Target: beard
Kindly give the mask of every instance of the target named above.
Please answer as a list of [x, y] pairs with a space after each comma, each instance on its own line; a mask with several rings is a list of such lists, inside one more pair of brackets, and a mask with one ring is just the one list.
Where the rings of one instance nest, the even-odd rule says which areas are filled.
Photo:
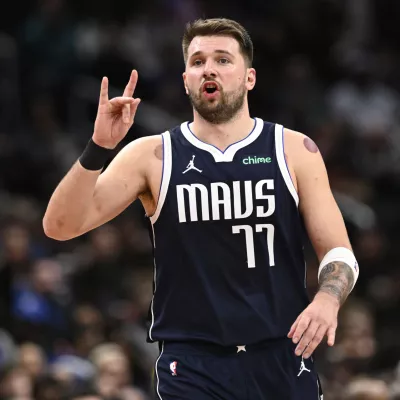
[[237, 114], [243, 106], [246, 94], [246, 89], [244, 84], [236, 90], [231, 92], [224, 92], [221, 88], [219, 99], [217, 100], [208, 100], [202, 96], [202, 92], [196, 93], [190, 90], [188, 94], [190, 100], [193, 107], [203, 119], [212, 124], [222, 124], [231, 121]]

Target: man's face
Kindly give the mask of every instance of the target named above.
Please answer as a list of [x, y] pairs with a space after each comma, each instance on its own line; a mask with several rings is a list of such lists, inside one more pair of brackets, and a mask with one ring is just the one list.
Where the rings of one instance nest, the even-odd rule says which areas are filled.
[[188, 57], [185, 71], [183, 75], [186, 91], [194, 108], [202, 118], [211, 123], [216, 124], [224, 123], [232, 120], [242, 108], [247, 95], [247, 91], [253, 89], [255, 82], [255, 70], [247, 67], [246, 62], [240, 50], [239, 44], [234, 38], [227, 36], [197, 36], [192, 41], [188, 49]]

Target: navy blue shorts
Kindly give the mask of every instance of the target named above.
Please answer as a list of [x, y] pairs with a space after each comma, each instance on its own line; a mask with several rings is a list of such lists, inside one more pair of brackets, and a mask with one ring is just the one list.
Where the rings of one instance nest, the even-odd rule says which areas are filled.
[[186, 343], [161, 343], [161, 351], [155, 367], [155, 382], [156, 398], [162, 400], [264, 400], [322, 400], [322, 393], [319, 381], [312, 358], [304, 360], [294, 354], [295, 346], [288, 338], [250, 346], [243, 346], [228, 348], [210, 344]]

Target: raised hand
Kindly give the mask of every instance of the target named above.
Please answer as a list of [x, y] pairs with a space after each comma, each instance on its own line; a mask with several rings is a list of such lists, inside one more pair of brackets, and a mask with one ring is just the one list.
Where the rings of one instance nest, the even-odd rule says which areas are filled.
[[97, 115], [94, 127], [93, 140], [96, 144], [105, 148], [111, 149], [115, 148], [118, 144], [126, 135], [133, 123], [137, 108], [141, 100], [132, 97], [137, 83], [138, 77], [137, 71], [133, 70], [131, 74], [130, 79], [124, 91], [123, 96], [113, 98], [109, 101], [108, 94], [108, 78], [104, 77], [102, 81]]

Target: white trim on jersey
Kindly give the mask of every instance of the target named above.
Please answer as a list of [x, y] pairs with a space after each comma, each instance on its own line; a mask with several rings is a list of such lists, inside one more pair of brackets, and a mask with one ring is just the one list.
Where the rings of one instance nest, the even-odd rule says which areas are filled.
[[162, 176], [160, 186], [160, 190], [156, 209], [154, 214], [150, 218], [151, 223], [154, 224], [157, 220], [160, 214], [163, 205], [165, 201], [168, 189], [171, 176], [172, 168], [172, 159], [171, 138], [170, 133], [171, 132], [167, 131], [162, 134], [163, 144], [163, 157]]
[[299, 199], [298, 194], [294, 185], [286, 162], [284, 150], [284, 126], [277, 124], [275, 126], [275, 140], [276, 154], [279, 167], [280, 170], [287, 187], [292, 196], [295, 202], [298, 207]]
[[[151, 325], [149, 329], [149, 337], [153, 342], [152, 331], [153, 327], [155, 318], [154, 317], [154, 300], [156, 289], [156, 276], [157, 270], [155, 256], [153, 260], [154, 266], [154, 278], [153, 276], [154, 283], [154, 287], [153, 294], [150, 307], [152, 320]], [[154, 227], [152, 223], [151, 225], [153, 237], [153, 245], [155, 249], [155, 246], [156, 248]]]
[[185, 122], [181, 124], [181, 130], [185, 138], [194, 146], [205, 151], [209, 152], [214, 158], [215, 162], [232, 162], [233, 159], [237, 151], [245, 147], [253, 142], [258, 138], [261, 133], [263, 129], [264, 124], [262, 120], [258, 118], [254, 118], [255, 122], [253, 130], [243, 139], [228, 146], [223, 152], [219, 149], [212, 145], [202, 141], [196, 137], [190, 129], [189, 122]]
[[158, 363], [161, 358], [163, 354], [164, 348], [164, 342], [162, 342], [160, 355], [156, 361], [155, 366], [155, 370], [157, 381], [156, 388], [157, 394], [160, 400], [162, 400], [162, 398], [159, 391], [159, 380], [158, 367]]
[[[160, 190], [156, 209], [155, 213], [150, 218], [153, 236], [153, 243], [154, 249], [156, 246], [155, 235], [154, 230], [154, 226], [160, 214], [162, 208], [165, 201], [168, 189], [172, 171], [172, 157], [171, 138], [170, 133], [171, 132], [167, 131], [162, 134], [163, 152], [163, 159], [162, 174], [160, 186]], [[154, 325], [154, 298], [156, 290], [156, 278], [157, 270], [156, 261], [154, 257], [154, 290], [152, 299], [151, 304], [151, 312], [152, 320], [151, 325], [149, 329], [149, 336], [150, 340], [153, 340], [152, 333], [152, 329]]]

